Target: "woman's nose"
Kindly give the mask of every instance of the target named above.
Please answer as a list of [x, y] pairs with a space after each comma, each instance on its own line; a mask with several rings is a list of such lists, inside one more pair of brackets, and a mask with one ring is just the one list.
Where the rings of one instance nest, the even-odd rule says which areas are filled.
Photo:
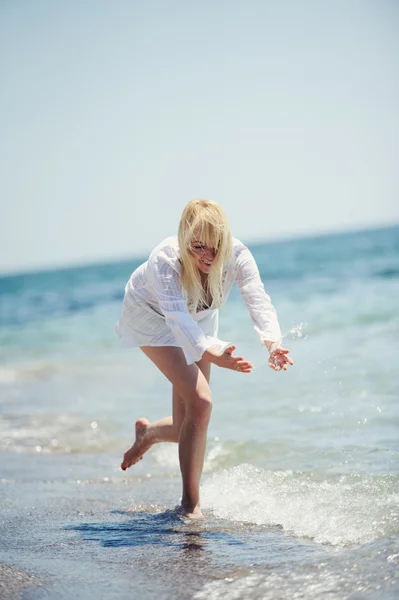
[[205, 251], [205, 258], [208, 260], [213, 260], [215, 257], [215, 253], [214, 249], [208, 248], [206, 248]]

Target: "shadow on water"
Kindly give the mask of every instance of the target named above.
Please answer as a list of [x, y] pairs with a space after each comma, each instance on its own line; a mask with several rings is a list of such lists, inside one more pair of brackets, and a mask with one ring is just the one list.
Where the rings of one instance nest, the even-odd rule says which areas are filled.
[[147, 545], [154, 546], [172, 547], [190, 552], [196, 552], [206, 550], [206, 546], [210, 543], [222, 544], [229, 546], [245, 546], [244, 542], [232, 537], [227, 532], [207, 530], [202, 521], [188, 522], [180, 519], [174, 511], [169, 510], [159, 513], [148, 513], [144, 512], [134, 513], [114, 510], [112, 514], [129, 516], [129, 520], [112, 522], [86, 523], [65, 526], [66, 530], [77, 531], [85, 541], [94, 541], [105, 547], [135, 547]]

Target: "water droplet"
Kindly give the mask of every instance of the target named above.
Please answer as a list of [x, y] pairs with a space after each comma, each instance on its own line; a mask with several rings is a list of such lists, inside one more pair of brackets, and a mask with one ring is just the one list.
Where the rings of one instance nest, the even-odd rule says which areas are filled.
[[303, 337], [303, 330], [306, 326], [306, 323], [302, 322], [299, 325], [295, 326], [289, 330], [289, 332], [292, 336], [294, 339]]

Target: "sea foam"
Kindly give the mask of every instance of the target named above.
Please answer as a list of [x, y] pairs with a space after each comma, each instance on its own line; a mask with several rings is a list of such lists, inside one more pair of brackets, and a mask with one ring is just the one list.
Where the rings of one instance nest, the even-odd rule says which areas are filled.
[[399, 512], [398, 508], [399, 494], [397, 477], [393, 476], [368, 477], [360, 476], [346, 476], [330, 482], [312, 480], [310, 476], [291, 472], [273, 471], [256, 468], [250, 465], [240, 465], [214, 474], [205, 480], [202, 490], [202, 505], [205, 510], [211, 510], [216, 517], [233, 521], [253, 523], [259, 525], [282, 526], [284, 530], [300, 537], [310, 538], [319, 543], [325, 543], [337, 546], [361, 544], [382, 538], [397, 535], [399, 527]]

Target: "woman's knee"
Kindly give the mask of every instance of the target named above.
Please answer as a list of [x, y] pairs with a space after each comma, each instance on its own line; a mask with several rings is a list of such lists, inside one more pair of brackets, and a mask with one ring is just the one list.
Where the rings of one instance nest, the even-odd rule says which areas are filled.
[[212, 399], [210, 393], [199, 392], [195, 392], [188, 401], [186, 405], [186, 410], [188, 415], [192, 417], [195, 421], [207, 424], [210, 418], [212, 410]]

